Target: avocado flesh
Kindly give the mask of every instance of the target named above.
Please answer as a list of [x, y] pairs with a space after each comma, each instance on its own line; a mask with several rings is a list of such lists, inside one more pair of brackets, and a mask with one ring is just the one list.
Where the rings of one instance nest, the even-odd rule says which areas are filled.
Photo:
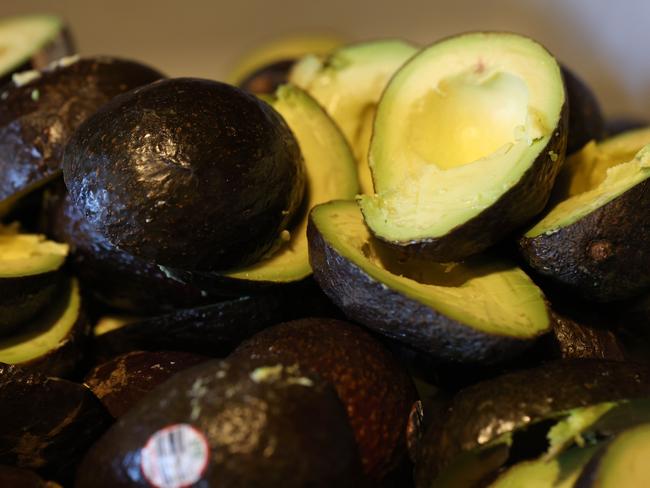
[[363, 196], [359, 199], [366, 222], [376, 236], [391, 242], [408, 242], [441, 237], [480, 214], [516, 185], [541, 155], [556, 161], [564, 155], [551, 152], [543, 154], [561, 122], [565, 96], [560, 69], [553, 57], [540, 45], [529, 39], [510, 34], [478, 34], [461, 35], [433, 45], [419, 53], [398, 71], [384, 92], [377, 112], [369, 158], [375, 189], [375, 195]]
[[414, 259], [402, 263], [381, 250], [364, 224], [362, 216], [356, 204], [351, 201], [337, 201], [321, 205], [312, 210], [312, 219], [332, 247], [375, 280], [395, 291], [432, 309], [464, 325], [488, 334], [506, 335], [517, 338], [533, 338], [549, 329], [550, 321], [543, 295], [523, 271], [514, 265], [481, 257], [464, 263], [452, 264], [440, 264]]
[[77, 322], [81, 311], [81, 302], [79, 286], [76, 280], [72, 280], [66, 292], [66, 296], [60, 297], [60, 302], [21, 328], [20, 332], [0, 340], [0, 362], [19, 365], [39, 358], [64, 345], [71, 331]]
[[0, 234], [0, 279], [22, 277], [46, 273], [57, 270], [62, 266], [68, 253], [68, 245], [46, 240], [44, 235], [32, 234]]
[[[619, 136], [602, 144], [590, 143], [568, 160], [567, 164], [558, 177], [560, 186], [553, 199], [558, 202], [539, 222], [526, 232], [525, 237], [531, 238], [544, 234], [549, 234], [576, 222], [590, 213], [603, 206], [650, 177], [650, 130], [645, 129], [631, 134], [627, 137]], [[641, 148], [638, 144], [644, 144]]]
[[648, 461], [650, 457], [650, 424], [644, 424], [619, 435], [607, 448], [599, 463], [595, 477], [595, 485], [604, 488], [612, 487], [621, 488], [634, 488], [650, 485], [650, 465]]
[[282, 85], [269, 102], [283, 117], [296, 137], [304, 158], [307, 177], [308, 194], [304, 218], [286, 234], [288, 240], [269, 257], [245, 268], [228, 273], [227, 277], [249, 281], [283, 283], [301, 280], [311, 274], [306, 233], [308, 218], [308, 210], [318, 204], [335, 199], [353, 198], [358, 191], [358, 187], [355, 161], [348, 145], [340, 130], [312, 97], [299, 88], [292, 85]]
[[357, 162], [361, 191], [365, 193], [373, 193], [373, 182], [367, 162], [368, 150], [372, 133], [372, 123], [378, 102], [385, 87], [394, 73], [410, 58], [417, 52], [417, 47], [400, 40], [387, 39], [344, 46], [326, 57], [306, 56], [295, 65], [290, 76], [290, 81], [305, 90], [315, 98], [339, 126], [352, 147]]

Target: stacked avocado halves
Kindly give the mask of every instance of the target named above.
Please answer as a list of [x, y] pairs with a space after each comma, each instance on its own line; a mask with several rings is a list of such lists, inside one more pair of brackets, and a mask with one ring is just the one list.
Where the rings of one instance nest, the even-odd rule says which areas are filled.
[[640, 128], [606, 138], [597, 101], [586, 86], [534, 39], [507, 33], [467, 33], [421, 47], [395, 38], [347, 45], [328, 37], [299, 38], [269, 45], [245, 59], [227, 83], [190, 77], [170, 78], [138, 62], [108, 57], [65, 57], [45, 66], [35, 61], [74, 54], [71, 38], [58, 18], [28, 17], [0, 21], [0, 37], [10, 49], [0, 57], [0, 257], [0, 410], [8, 420], [0, 425], [0, 481], [43, 477], [79, 487], [154, 486], [312, 487], [351, 486], [523, 486], [532, 478], [544, 486], [640, 486], [650, 482], [648, 467], [625, 468], [650, 450], [650, 364], [647, 359], [650, 277], [650, 129]]

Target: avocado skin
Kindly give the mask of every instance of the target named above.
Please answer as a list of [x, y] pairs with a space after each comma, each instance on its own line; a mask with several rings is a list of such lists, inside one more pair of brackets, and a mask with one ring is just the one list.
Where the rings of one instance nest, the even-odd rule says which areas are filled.
[[299, 209], [305, 188], [305, 171], [298, 143], [280, 115], [264, 102], [234, 87], [218, 82], [188, 78], [161, 81], [132, 91], [111, 101], [86, 121], [75, 133], [66, 147], [63, 164], [65, 181], [75, 206], [80, 209], [88, 223], [114, 245], [136, 256], [171, 268], [208, 271], [223, 270], [256, 262], [275, 244], [281, 230], [287, 227]]
[[[0, 107], [0, 201], [10, 197], [16, 193], [32, 187], [60, 173], [63, 150], [68, 138], [87, 117], [116, 95], [138, 86], [152, 82], [162, 77], [160, 73], [148, 67], [135, 62], [106, 57], [85, 58], [64, 67], [49, 68], [40, 72], [40, 78], [20, 86], [12, 82], [0, 89], [3, 98]], [[38, 96], [32, 96], [36, 89]]]
[[14, 278], [0, 278], [0, 336], [6, 336], [36, 316], [48, 305], [52, 302], [63, 275], [59, 270], [39, 274]]
[[119, 418], [129, 410], [143, 397], [157, 386], [165, 381], [178, 372], [205, 361], [207, 357], [194, 354], [176, 351], [133, 351], [114, 358], [95, 367], [86, 375], [84, 382], [104, 405], [110, 414], [115, 418]]
[[110, 423], [110, 417], [101, 404], [87, 388], [72, 382], [25, 371], [21, 368], [0, 363], [0, 404], [3, 417], [11, 420], [0, 424], [0, 463], [13, 465], [20, 468], [36, 469], [40, 472], [56, 479], [67, 476], [91, 444], [100, 436]]
[[289, 74], [297, 59], [286, 59], [273, 62], [259, 68], [242, 80], [237, 86], [242, 89], [254, 94], [259, 95], [263, 94], [270, 95], [274, 93], [279, 86], [288, 82]]
[[458, 456], [490, 442], [505, 432], [511, 432], [558, 412], [608, 401], [650, 396], [650, 365], [635, 363], [589, 359], [555, 361], [533, 369], [517, 371], [471, 386], [459, 392], [452, 401], [447, 411], [446, 418], [441, 427], [427, 430], [423, 438], [416, 468], [416, 485], [420, 487], [431, 486], [438, 474]]
[[[189, 423], [205, 435], [211, 452], [205, 474], [194, 486], [245, 487], [351, 487], [364, 486], [358, 454], [344, 408], [333, 389], [326, 383], [314, 377], [309, 379], [311, 387], [291, 381], [301, 377], [300, 371], [290, 372], [284, 367], [277, 381], [255, 381], [250, 377], [257, 367], [275, 365], [242, 360], [207, 362], [179, 373], [158, 387], [119, 420], [88, 452], [79, 470], [75, 486], [81, 488], [150, 487], [140, 468], [141, 450], [151, 435], [160, 429], [176, 423]], [[200, 412], [192, 418], [192, 410]]]
[[0, 468], [0, 486], [11, 488], [55, 488], [59, 485], [54, 485], [49, 482], [44, 481], [42, 478], [32, 471], [11, 466], [2, 465]]
[[393, 290], [372, 278], [359, 267], [340, 254], [327, 243], [310, 217], [308, 228], [309, 256], [315, 279], [328, 297], [352, 320], [360, 323], [379, 333], [404, 343], [418, 350], [432, 355], [443, 361], [454, 361], [489, 364], [504, 361], [524, 351], [534, 341], [489, 334], [470, 328], [443, 315], [428, 307]]
[[562, 64], [561, 69], [565, 85], [569, 107], [568, 132], [568, 136], [566, 154], [569, 155], [579, 150], [591, 140], [602, 140], [605, 134], [604, 119], [598, 102], [595, 96], [586, 83], [577, 76], [570, 70]]
[[[453, 262], [462, 260], [486, 249], [507, 237], [510, 233], [528, 222], [543, 210], [547, 203], [557, 175], [564, 161], [566, 151], [568, 119], [568, 107], [566, 101], [562, 108], [559, 121], [547, 145], [517, 183], [501, 196], [498, 200], [471, 219], [459, 225], [441, 237], [420, 239], [412, 241], [390, 241], [376, 234], [377, 241], [396, 252], [407, 256], [417, 256], [439, 262]], [[556, 161], [552, 160], [550, 154], [556, 154]]]
[[650, 287], [650, 231], [650, 179], [646, 179], [621, 195], [575, 222], [550, 234], [543, 234], [530, 238], [523, 236], [518, 241], [521, 254], [529, 266], [537, 273], [548, 278], [572, 292], [578, 293], [586, 299], [599, 302], [608, 302], [630, 298], [639, 295]]
[[70, 247], [69, 261], [74, 272], [97, 299], [113, 307], [142, 314], [166, 312], [176, 308], [186, 308], [198, 306], [215, 301], [215, 297], [203, 292], [201, 288], [170, 278], [156, 265], [136, 257], [114, 246], [86, 222], [79, 210], [73, 206], [69, 196], [61, 184], [44, 198], [47, 232], [58, 241], [67, 243]]
[[629, 117], [618, 117], [606, 120], [603, 139], [606, 139], [632, 130], [644, 128], [650, 126], [650, 121], [644, 119]]
[[274, 326], [258, 333], [238, 347], [230, 358], [242, 357], [271, 362], [280, 362], [288, 367], [297, 363], [304, 371], [316, 374], [333, 386], [347, 409], [350, 422], [358, 444], [365, 473], [372, 479], [379, 481], [406, 460], [406, 425], [411, 407], [417, 398], [415, 388], [409, 376], [384, 347], [359, 327], [339, 320], [320, 318], [307, 318]]

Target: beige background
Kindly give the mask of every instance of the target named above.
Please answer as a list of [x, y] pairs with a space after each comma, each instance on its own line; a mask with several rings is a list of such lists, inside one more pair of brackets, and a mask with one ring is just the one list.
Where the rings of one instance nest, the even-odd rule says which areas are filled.
[[108, 1], [72, 0], [51, 1], [29, 0], [0, 0], [0, 15], [36, 12], [58, 13], [68, 21], [81, 52], [85, 54], [113, 54], [139, 59], [158, 67], [173, 76], [188, 75], [222, 79], [241, 55], [265, 40], [284, 35], [317, 32], [334, 32], [353, 40], [397, 35], [423, 44], [460, 31], [475, 30], [509, 30], [527, 34], [539, 40], [592, 86], [607, 113], [617, 115], [625, 114], [650, 117], [650, 0], [492, 0], [479, 1], [459, 0], [403, 0], [388, 2], [381, 1], [323, 0], [316, 2], [293, 0], [222, 0], [216, 1], [112, 0]]

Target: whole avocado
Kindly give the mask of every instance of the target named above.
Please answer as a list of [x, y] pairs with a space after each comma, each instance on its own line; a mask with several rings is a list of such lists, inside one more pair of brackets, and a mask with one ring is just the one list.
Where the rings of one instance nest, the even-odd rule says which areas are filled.
[[284, 120], [268, 104], [241, 90], [223, 83], [193, 78], [178, 78], [158, 82], [132, 91], [111, 101], [84, 123], [70, 140], [64, 155], [64, 178], [73, 202], [91, 225], [114, 245], [134, 255], [167, 267], [190, 270], [218, 271], [256, 262], [275, 245], [300, 208], [305, 186], [303, 162], [298, 144]]

